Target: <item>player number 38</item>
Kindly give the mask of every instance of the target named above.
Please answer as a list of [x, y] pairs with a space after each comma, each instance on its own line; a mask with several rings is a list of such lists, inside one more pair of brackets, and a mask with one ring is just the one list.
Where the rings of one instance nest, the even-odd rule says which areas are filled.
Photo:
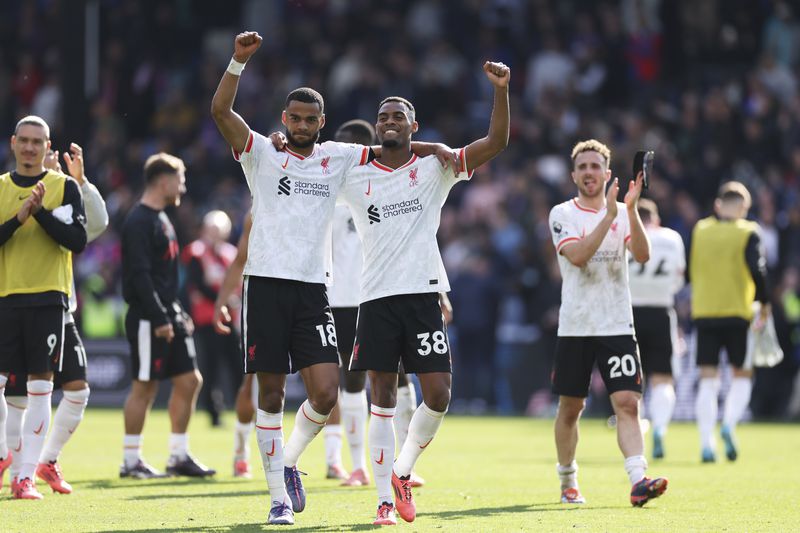
[[437, 354], [444, 354], [448, 352], [447, 339], [445, 335], [442, 331], [436, 331], [432, 333], [422, 333], [417, 335], [417, 337], [420, 341], [420, 347], [417, 351], [422, 356], [428, 356], [432, 351]]

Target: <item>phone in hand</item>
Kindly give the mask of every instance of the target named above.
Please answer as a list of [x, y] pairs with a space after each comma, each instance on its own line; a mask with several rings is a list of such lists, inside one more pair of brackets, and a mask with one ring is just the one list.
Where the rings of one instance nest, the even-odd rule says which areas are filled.
[[643, 172], [643, 189], [649, 189], [649, 178], [652, 171], [654, 159], [654, 151], [637, 151], [637, 152], [634, 158], [633, 167], [633, 175], [635, 179], [639, 172]]

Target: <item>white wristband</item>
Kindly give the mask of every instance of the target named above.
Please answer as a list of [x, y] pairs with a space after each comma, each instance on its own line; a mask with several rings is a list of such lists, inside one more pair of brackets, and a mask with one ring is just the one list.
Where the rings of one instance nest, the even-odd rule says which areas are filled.
[[245, 67], [246, 63], [239, 62], [232, 57], [231, 60], [227, 68], [227, 72], [231, 73], [231, 74], [236, 76], [240, 76]]

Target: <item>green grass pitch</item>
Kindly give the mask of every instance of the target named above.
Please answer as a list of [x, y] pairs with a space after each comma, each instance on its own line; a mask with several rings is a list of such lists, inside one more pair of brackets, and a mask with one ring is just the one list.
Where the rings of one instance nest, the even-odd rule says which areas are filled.
[[[700, 464], [697, 431], [692, 424], [673, 424], [666, 441], [667, 459], [650, 464], [649, 474], [670, 478], [668, 493], [643, 508], [632, 508], [628, 502], [629, 485], [613, 431], [602, 420], [583, 420], [578, 454], [580, 487], [588, 502], [583, 506], [558, 504], [559, 494], [551, 421], [519, 418], [447, 417], [438, 435], [415, 468], [428, 482], [415, 492], [418, 514], [414, 524], [399, 523], [398, 528], [405, 531], [509, 532], [516, 531], [731, 531], [800, 531], [800, 429], [799, 425], [745, 424], [739, 428], [740, 459], [735, 463]], [[118, 479], [118, 466], [121, 459], [122, 417], [119, 410], [88, 409], [84, 422], [61, 456], [62, 469], [76, 491], [70, 496], [53, 495], [43, 481], [38, 484], [46, 498], [39, 502], [10, 500], [7, 475], [0, 500], [0, 532], [168, 531], [227, 532], [278, 530], [334, 532], [371, 530], [376, 506], [374, 487], [344, 488], [325, 478], [322, 436], [313, 442], [300, 461], [309, 498], [305, 512], [296, 515], [296, 526], [267, 526], [268, 500], [254, 436], [252, 440], [254, 480], [237, 480], [231, 474], [232, 430], [208, 427], [205, 416], [198, 415], [190, 430], [190, 448], [201, 461], [220, 470], [215, 480], [206, 482], [184, 479], [142, 481]], [[144, 440], [145, 458], [159, 469], [165, 464], [169, 428], [165, 411], [154, 411], [147, 422]], [[288, 414], [285, 428], [287, 437], [294, 418]], [[347, 465], [349, 452], [345, 444], [342, 451]], [[226, 415], [229, 426], [233, 423], [233, 414]]]

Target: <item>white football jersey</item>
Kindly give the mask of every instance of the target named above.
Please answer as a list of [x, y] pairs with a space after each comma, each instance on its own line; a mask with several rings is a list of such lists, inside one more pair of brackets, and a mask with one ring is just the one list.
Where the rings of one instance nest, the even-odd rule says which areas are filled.
[[359, 307], [359, 289], [361, 272], [363, 261], [361, 244], [350, 209], [344, 205], [340, 205], [335, 208], [332, 233], [333, 265], [334, 281], [328, 289], [329, 305], [334, 308]]
[[330, 142], [315, 145], [313, 153], [307, 158], [288, 149], [278, 152], [268, 138], [251, 131], [244, 153], [233, 155], [241, 164], [251, 192], [253, 223], [248, 244], [248, 255], [244, 273], [250, 275], [329, 284], [332, 280], [331, 257], [331, 223], [338, 193], [348, 168], [366, 163], [370, 149], [364, 146]]
[[605, 208], [599, 211], [580, 206], [575, 198], [556, 206], [550, 211], [549, 226], [558, 257], [558, 261], [562, 277], [561, 305], [559, 315], [558, 336], [609, 336], [634, 334], [633, 319], [628, 278], [627, 243], [630, 238], [629, 222], [625, 204], [618, 202], [618, 213], [600, 246], [586, 266], [581, 268], [574, 265], [560, 253], [563, 246], [571, 242], [577, 241], [593, 231], [605, 215]]
[[630, 286], [632, 306], [665, 307], [672, 307], [674, 303], [674, 297], [684, 284], [684, 274], [686, 265], [684, 244], [679, 234], [672, 229], [661, 227], [649, 227], [647, 232], [651, 242], [650, 260], [642, 265], [631, 260], [629, 267], [630, 271]]
[[376, 161], [360, 167], [352, 168], [347, 174], [346, 184], [342, 191], [344, 200], [349, 206], [363, 245], [364, 263], [361, 282], [360, 303], [392, 295], [425, 293], [449, 291], [449, 283], [442, 261], [436, 237], [440, 220], [441, 208], [454, 184], [471, 176], [467, 171], [463, 148], [461, 152], [462, 170], [456, 177], [451, 168], [444, 168], [434, 155], [422, 158], [413, 155], [407, 163], [394, 170]]

